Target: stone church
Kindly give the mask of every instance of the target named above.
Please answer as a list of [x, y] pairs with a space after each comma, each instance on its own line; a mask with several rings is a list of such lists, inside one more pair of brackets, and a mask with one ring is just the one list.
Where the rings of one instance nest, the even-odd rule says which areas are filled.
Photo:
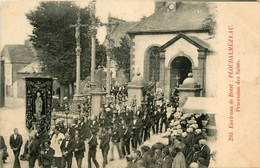
[[130, 60], [131, 76], [131, 81], [135, 80], [136, 75], [139, 74], [142, 79], [143, 83], [148, 83], [154, 80], [162, 89], [166, 98], [169, 98], [172, 91], [177, 85], [182, 85], [184, 80], [188, 77], [188, 74], [192, 73], [193, 79], [201, 89], [199, 97], [216, 97], [216, 77], [215, 73], [217, 68], [215, 63], [216, 59], [216, 55], [212, 46], [214, 46], [214, 25], [215, 25], [213, 12], [215, 8], [205, 3], [193, 2], [157, 1], [155, 4], [155, 13], [144, 19], [127, 32], [131, 40], [131, 56]]

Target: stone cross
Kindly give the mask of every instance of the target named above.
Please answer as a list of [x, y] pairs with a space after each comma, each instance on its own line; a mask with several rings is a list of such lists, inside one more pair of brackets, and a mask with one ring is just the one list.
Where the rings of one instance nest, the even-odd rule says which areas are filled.
[[105, 26], [106, 26], [107, 30], [107, 32], [106, 39], [108, 43], [106, 47], [107, 59], [107, 79], [106, 90], [108, 95], [110, 95], [111, 87], [111, 78], [110, 63], [110, 59], [112, 54], [111, 52], [113, 45], [113, 40], [111, 39], [112, 27], [114, 25], [118, 25], [118, 23], [113, 24], [111, 23], [111, 19], [110, 12], [108, 18], [108, 23], [106, 24], [103, 23], [100, 25]]
[[84, 25], [80, 23], [81, 21], [80, 16], [80, 12], [78, 12], [78, 17], [77, 24], [73, 25], [70, 25], [71, 28], [75, 28], [75, 32], [76, 46], [76, 50], [75, 48], [76, 54], [76, 59], [77, 57], [76, 62], [76, 95], [74, 96], [78, 96], [80, 93], [79, 89], [80, 79], [80, 57], [81, 53], [80, 40], [80, 28], [83, 27], [87, 27], [87, 25]]

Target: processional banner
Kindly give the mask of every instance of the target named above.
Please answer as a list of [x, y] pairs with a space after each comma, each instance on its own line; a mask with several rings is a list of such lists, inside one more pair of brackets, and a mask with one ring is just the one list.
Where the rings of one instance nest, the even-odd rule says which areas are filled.
[[[50, 129], [51, 123], [52, 101], [52, 92], [53, 80], [52, 78], [34, 77], [27, 77], [26, 80], [26, 126], [28, 130], [38, 129], [37, 130], [37, 132], [40, 133], [51, 130]], [[36, 128], [34, 126], [35, 124]]]

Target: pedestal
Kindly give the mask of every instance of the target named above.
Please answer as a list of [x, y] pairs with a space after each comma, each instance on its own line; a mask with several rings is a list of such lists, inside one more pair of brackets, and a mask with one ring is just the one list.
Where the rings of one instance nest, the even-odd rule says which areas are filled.
[[106, 92], [100, 91], [95, 91], [91, 92], [91, 115], [90, 113], [91, 117], [93, 115], [98, 116], [100, 111], [100, 109], [102, 106], [102, 97], [106, 95]]
[[200, 97], [200, 93], [202, 89], [203, 88], [177, 88], [177, 89], [179, 92], [179, 106], [182, 107], [185, 103], [187, 101], [188, 97]]
[[138, 107], [136, 108], [141, 107], [142, 98], [143, 96], [143, 91], [142, 93], [143, 86], [132, 86], [134, 85], [130, 86], [132, 85], [128, 86], [128, 100], [131, 104], [135, 98], [136, 102], [136, 107]]

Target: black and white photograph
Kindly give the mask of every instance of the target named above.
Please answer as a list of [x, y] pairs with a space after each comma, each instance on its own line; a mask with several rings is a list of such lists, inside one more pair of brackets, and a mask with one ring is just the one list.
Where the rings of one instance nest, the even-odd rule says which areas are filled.
[[260, 162], [256, 153], [260, 151], [258, 127], [259, 119], [259, 105], [260, 71], [259, 42], [260, 22], [249, 18], [260, 13], [259, 2], [215, 2], [211, 1], [135, 0], [38, 1], [1, 1], [1, 16], [0, 99], [0, 168], [155, 168], [258, 167]]

